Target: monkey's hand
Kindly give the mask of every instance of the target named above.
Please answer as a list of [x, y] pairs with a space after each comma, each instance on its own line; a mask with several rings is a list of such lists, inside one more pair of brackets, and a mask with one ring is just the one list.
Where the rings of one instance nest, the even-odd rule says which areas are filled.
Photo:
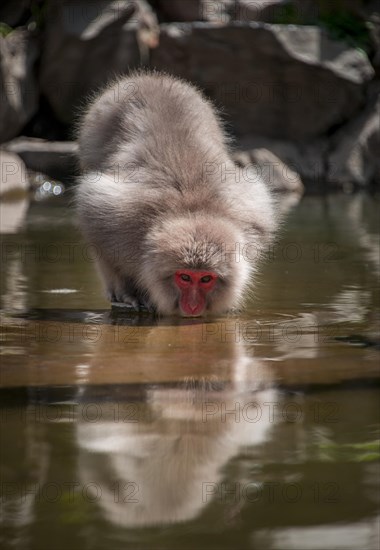
[[114, 274], [114, 276], [106, 281], [107, 285], [107, 296], [113, 306], [122, 306], [124, 305], [135, 311], [144, 311], [154, 313], [155, 309], [148, 296], [144, 293], [139, 292], [131, 280], [119, 277]]
[[112, 307], [127, 308], [125, 309], [132, 310], [138, 312], [145, 312], [154, 314], [156, 311], [155, 307], [151, 303], [146, 301], [142, 301], [135, 299], [129, 301], [125, 301], [121, 302], [119, 301], [111, 300]]
[[107, 290], [107, 297], [112, 304], [125, 305], [129, 306], [137, 311], [140, 307], [140, 303], [137, 297], [130, 294], [124, 290], [114, 291], [116, 290], [112, 288]]
[[103, 259], [98, 259], [98, 267], [102, 276], [107, 297], [110, 302], [114, 304], [125, 304], [137, 310], [139, 309], [139, 298], [137, 290], [131, 278], [128, 277], [123, 274], [113, 265]]
[[152, 303], [147, 295], [139, 295], [138, 301], [139, 305], [139, 310], [142, 311], [146, 311], [150, 313], [156, 313], [156, 309], [154, 305]]

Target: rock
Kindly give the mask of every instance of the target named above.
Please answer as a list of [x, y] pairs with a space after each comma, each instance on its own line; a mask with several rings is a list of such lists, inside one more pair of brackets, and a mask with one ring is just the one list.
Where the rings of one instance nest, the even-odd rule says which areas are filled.
[[17, 155], [4, 150], [0, 150], [0, 169], [1, 173], [0, 182], [0, 198], [18, 196], [25, 194], [29, 190], [29, 185], [26, 166], [20, 157]]
[[231, 21], [261, 21], [277, 23], [286, 22], [290, 18], [294, 19], [293, 23], [313, 20], [317, 20], [317, 6], [311, 2], [307, 3], [307, 7], [300, 2], [287, 0], [178, 0], [151, 0], [154, 7], [157, 10], [161, 20], [167, 22], [184, 22], [203, 21], [223, 23], [225, 24]]
[[[309, 11], [314, 13], [316, 17], [320, 17], [322, 15], [346, 15], [348, 14], [356, 16], [358, 18], [365, 18], [372, 9], [378, 0], [373, 1], [369, 0], [340, 0], [333, 2], [327, 2], [324, 0], [293, 0], [296, 6], [307, 5]], [[371, 2], [373, 6], [370, 6]]]
[[333, 138], [333, 148], [328, 160], [328, 182], [340, 186], [350, 185], [367, 186], [373, 183], [380, 187], [380, 94], [367, 108], [364, 112], [340, 129]]
[[4, 23], [10, 27], [14, 27], [24, 23], [28, 17], [30, 13], [30, 0], [2, 0], [0, 8], [0, 22]]
[[42, 139], [21, 137], [3, 145], [7, 151], [18, 155], [26, 165], [28, 169], [45, 174], [53, 178], [68, 184], [73, 184], [75, 177], [78, 173], [77, 156], [77, 146], [76, 142], [50, 142]]
[[35, 75], [35, 64], [38, 54], [38, 48], [35, 38], [26, 30], [16, 30], [4, 37], [0, 37], [0, 141], [3, 142], [17, 136], [36, 111], [38, 106], [38, 93]]
[[294, 171], [291, 167], [282, 162], [283, 161], [266, 148], [257, 148], [247, 152], [238, 152], [233, 156], [234, 160], [243, 170], [243, 174], [253, 181], [255, 177], [260, 176], [275, 192], [289, 192], [303, 194], [304, 188], [301, 179], [298, 173]]
[[153, 5], [158, 12], [163, 21], [180, 22], [207, 21], [222, 22], [224, 23], [230, 21], [230, 16], [229, 11], [233, 9], [236, 0], [156, 0]]
[[259, 21], [273, 23], [279, 23], [286, 22], [291, 15], [294, 20], [294, 23], [303, 21], [305, 17], [303, 6], [296, 6], [295, 3], [287, 0], [257, 0], [253, 1], [249, 0], [237, 0], [234, 10], [231, 13], [232, 20], [239, 21]]
[[349, 18], [364, 21], [368, 20], [373, 13], [379, 12], [379, 0], [370, 1], [368, 0], [344, 0], [340, 2], [327, 2], [324, 0], [235, 0], [234, 9], [230, 11], [233, 20], [248, 21], [261, 21], [280, 24], [320, 24], [323, 20], [332, 21], [345, 27], [349, 26]]
[[121, 2], [113, 2], [109, 0], [97, 0], [90, 2], [83, 0], [52, 0], [48, 5], [45, 44], [42, 56], [40, 79], [41, 88], [57, 116], [63, 123], [72, 123], [74, 117], [88, 95], [119, 74], [124, 74], [148, 61], [148, 50], [158, 42], [158, 27], [156, 17], [145, 0], [132, 0]]
[[63, 141], [70, 140], [73, 133], [73, 129], [67, 125], [64, 124], [58, 120], [50, 105], [44, 96], [41, 96], [40, 99], [38, 109], [31, 119], [22, 131], [22, 135], [38, 138], [45, 139], [49, 141]]
[[160, 45], [152, 53], [152, 65], [197, 83], [227, 114], [239, 137], [256, 134], [268, 137], [298, 141], [310, 140], [323, 135], [353, 116], [362, 106], [366, 86], [374, 73], [366, 55], [360, 51], [349, 47], [344, 43], [331, 40], [324, 31], [316, 27], [303, 27], [234, 22], [224, 26], [208, 23], [189, 23], [161, 25]]
[[380, 14], [376, 14], [371, 17], [370, 26], [370, 34], [373, 52], [372, 58], [371, 60], [376, 72], [376, 74], [379, 78], [380, 74]]
[[[334, 2], [330, 2], [323, 0], [285, 0], [283, 3], [284, 8], [283, 12], [284, 22], [300, 23], [307, 24], [316, 24], [322, 20], [329, 20], [344, 27], [349, 28], [351, 21], [355, 18], [357, 24], [360, 20], [364, 21], [367, 20], [373, 12], [379, 11], [379, 0], [339, 0]], [[247, 0], [238, 0], [242, 2]]]
[[326, 181], [326, 157], [329, 145], [327, 139], [320, 139], [309, 142], [299, 143], [288, 141], [271, 139], [260, 136], [255, 136], [240, 141], [237, 147], [238, 151], [235, 156], [244, 153], [254, 157], [255, 150], [263, 148], [269, 151], [279, 159], [286, 166], [299, 176], [304, 185], [309, 188], [316, 188]]
[[378, 186], [380, 186], [380, 114], [379, 104], [377, 107], [377, 113], [372, 116], [367, 127], [366, 143], [364, 150], [365, 156], [368, 162], [372, 167], [372, 183]]

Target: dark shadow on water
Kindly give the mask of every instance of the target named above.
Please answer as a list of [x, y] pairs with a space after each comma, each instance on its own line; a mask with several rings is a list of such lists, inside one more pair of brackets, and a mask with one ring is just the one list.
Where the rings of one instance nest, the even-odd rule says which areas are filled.
[[113, 308], [110, 310], [90, 310], [70, 309], [47, 309], [35, 308], [21, 314], [13, 314], [13, 318], [23, 319], [29, 321], [45, 321], [69, 323], [83, 323], [109, 325], [130, 326], [139, 326], [154, 327], [158, 325], [163, 326], [191, 326], [205, 324], [215, 321], [211, 319], [199, 318], [160, 317], [147, 311], [135, 311], [125, 308]]
[[[165, 382], [150, 384], [141, 383], [79, 385], [75, 384], [61, 385], [4, 387], [0, 388], [0, 403], [7, 408], [15, 408], [32, 405], [44, 405], [48, 406], [93, 403], [122, 402], [146, 402], [148, 392], [157, 390], [164, 391], [178, 390], [207, 393], [211, 395], [229, 390], [228, 382], [213, 380], [192, 380], [190, 385], [183, 382]], [[323, 393], [327, 396], [329, 392], [340, 392], [353, 391], [374, 390], [380, 388], [380, 378], [356, 378], [337, 383], [328, 384], [319, 384], [289, 385], [281, 383], [274, 383], [270, 386], [277, 391], [278, 396], [284, 398], [288, 397], [299, 398]]]

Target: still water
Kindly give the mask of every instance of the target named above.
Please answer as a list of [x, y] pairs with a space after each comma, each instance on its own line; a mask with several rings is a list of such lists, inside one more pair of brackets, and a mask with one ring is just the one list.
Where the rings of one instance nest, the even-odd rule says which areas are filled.
[[147, 314], [108, 309], [92, 261], [96, 252], [82, 243], [74, 222], [72, 210], [66, 196], [25, 206], [10, 205], [2, 242], [1, 311], [3, 329], [0, 373], [1, 423], [1, 548], [48, 550], [110, 550], [281, 549], [286, 550], [379, 549], [380, 412], [379, 407], [380, 314], [379, 295], [379, 205], [376, 199], [361, 195], [305, 198], [290, 210], [278, 241], [266, 251], [267, 258], [245, 312], [211, 320], [156, 319]]

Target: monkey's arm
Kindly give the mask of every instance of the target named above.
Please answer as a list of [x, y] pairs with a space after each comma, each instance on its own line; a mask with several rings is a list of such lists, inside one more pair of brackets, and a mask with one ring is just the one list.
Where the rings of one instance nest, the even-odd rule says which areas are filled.
[[128, 306], [137, 311], [144, 310], [150, 312], [154, 312], [155, 310], [147, 295], [145, 295], [139, 291], [131, 278], [124, 275], [118, 271], [118, 269], [110, 265], [105, 260], [98, 260], [98, 268], [103, 279], [107, 297], [112, 305], [120, 306], [123, 305]]

